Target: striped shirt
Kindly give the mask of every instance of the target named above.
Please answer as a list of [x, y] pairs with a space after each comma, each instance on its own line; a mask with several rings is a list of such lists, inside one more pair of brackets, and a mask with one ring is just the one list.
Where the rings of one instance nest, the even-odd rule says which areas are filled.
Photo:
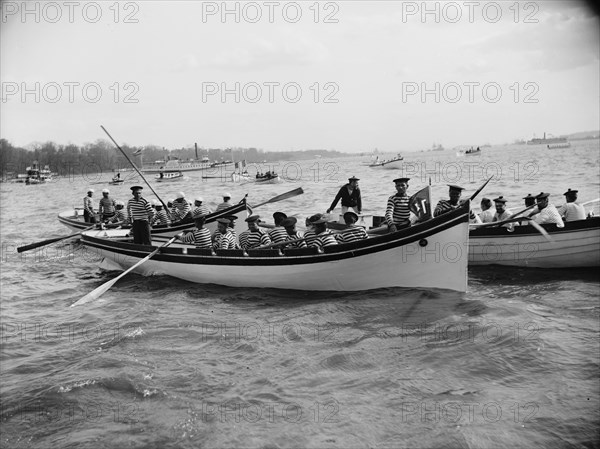
[[123, 209], [117, 209], [114, 216], [110, 219], [110, 223], [124, 222], [127, 220], [127, 216], [125, 210]]
[[104, 197], [100, 199], [99, 204], [99, 212], [103, 214], [111, 214], [115, 212], [116, 203], [114, 199], [113, 199], [109, 197], [106, 198]]
[[305, 241], [307, 246], [312, 246], [312, 244], [315, 240], [317, 238], [316, 235], [315, 231], [312, 229], [308, 229], [304, 234]]
[[218, 239], [214, 241], [213, 248], [216, 249], [236, 249], [236, 243], [235, 238], [232, 233], [228, 230], [225, 234], [218, 234]]
[[538, 215], [534, 216], [533, 220], [539, 224], [544, 224], [555, 223], [560, 228], [564, 227], [564, 223], [557, 209], [554, 205], [550, 204], [544, 208]]
[[200, 229], [196, 228], [192, 231], [182, 236], [181, 240], [185, 243], [190, 243], [194, 245], [199, 248], [211, 248], [211, 235], [208, 229], [204, 227]]
[[457, 203], [459, 204], [454, 205], [448, 200], [440, 200], [436, 206], [434, 210], [434, 217], [451, 211], [456, 209], [460, 206], [461, 202]]
[[315, 239], [312, 242], [310, 246], [315, 246], [320, 249], [326, 246], [337, 245], [338, 243], [334, 236], [330, 230], [326, 230], [320, 234], [316, 235]]
[[584, 206], [574, 202], [569, 202], [571, 203], [566, 203], [557, 208], [558, 213], [562, 216], [565, 222], [567, 222], [586, 219], [586, 212]]
[[232, 207], [232, 204], [229, 202], [224, 202], [218, 205], [216, 210], [217, 212], [228, 208]]
[[401, 225], [405, 225], [409, 223], [410, 218], [409, 197], [405, 196], [392, 195], [388, 199], [385, 216], [386, 222], [390, 227], [392, 224]]
[[94, 214], [94, 211], [92, 203], [92, 198], [88, 196], [85, 196], [83, 199], [83, 204], [84, 210], [88, 211], [90, 214]]
[[153, 218], [152, 224], [155, 225], [167, 225], [171, 222], [170, 221], [165, 211], [161, 209], [162, 210], [156, 210], [156, 212]]
[[[303, 248], [307, 247], [307, 245], [305, 240], [301, 240], [301, 241], [291, 243], [287, 245], [284, 246], [287, 248]], [[302, 234], [297, 231], [292, 235], [288, 234], [287, 235], [285, 240], [294, 240], [303, 238]]]
[[284, 241], [287, 240], [288, 235], [287, 232], [284, 227], [280, 226], [276, 226], [276, 227], [269, 231], [268, 234], [270, 239], [272, 243], [279, 243]]
[[[239, 244], [238, 242], [238, 238], [237, 233], [234, 228], [228, 228], [228, 232], [233, 236], [235, 244], [235, 249], [241, 249]], [[216, 229], [211, 238], [214, 247], [217, 241], [218, 242], [219, 241], [222, 235], [218, 229]]]
[[239, 239], [240, 245], [242, 249], [253, 249], [263, 245], [267, 245], [271, 243], [271, 241], [268, 234], [263, 231], [259, 229], [260, 230], [254, 231], [246, 230], [240, 234]]
[[211, 213], [211, 210], [207, 207], [203, 205], [202, 205], [195, 207], [192, 212], [192, 216], [195, 217], [197, 217], [201, 215], [207, 215]]
[[137, 200], [134, 198], [130, 199], [127, 204], [127, 211], [130, 222], [137, 220], [143, 220], [147, 221], [150, 220], [154, 213], [152, 208], [149, 202], [145, 198], [141, 197]]
[[353, 225], [352, 226], [339, 233], [335, 235], [335, 237], [339, 243], [348, 243], [361, 240], [368, 238], [368, 235], [366, 231], [362, 226]]
[[191, 213], [191, 208], [188, 202], [184, 199], [178, 199], [173, 202], [173, 206], [171, 212], [172, 215], [176, 221], [183, 219], [190, 211]]

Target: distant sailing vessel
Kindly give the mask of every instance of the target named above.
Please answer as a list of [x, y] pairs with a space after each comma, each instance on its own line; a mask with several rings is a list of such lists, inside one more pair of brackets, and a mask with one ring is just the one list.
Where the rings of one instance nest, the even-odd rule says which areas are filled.
[[544, 137], [542, 138], [534, 138], [529, 141], [527, 141], [527, 145], [551, 144], [562, 144], [567, 143], [567, 139], [563, 137], [549, 137], [551, 136], [546, 137], [546, 133], [544, 131]]

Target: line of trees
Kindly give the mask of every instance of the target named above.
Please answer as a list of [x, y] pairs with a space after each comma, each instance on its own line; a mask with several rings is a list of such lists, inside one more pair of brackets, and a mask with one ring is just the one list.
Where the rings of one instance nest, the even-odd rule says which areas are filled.
[[[110, 142], [102, 139], [80, 146], [72, 144], [62, 145], [51, 142], [33, 144], [29, 149], [14, 146], [5, 139], [0, 139], [0, 169], [3, 180], [14, 178], [20, 173], [25, 173], [27, 167], [31, 165], [33, 161], [38, 161], [40, 168], [48, 165], [51, 171], [61, 176], [107, 172], [111, 173], [119, 169], [128, 169], [132, 167], [118, 149]], [[268, 152], [255, 148], [233, 148], [223, 149], [185, 148], [169, 150], [155, 145], [141, 146], [120, 145], [122, 149], [139, 168], [143, 158], [144, 165], [157, 161], [165, 161], [171, 159], [189, 160], [206, 157], [211, 161], [239, 161], [243, 159], [249, 163], [267, 161], [311, 159], [318, 156], [327, 157], [339, 157], [345, 154], [336, 151], [318, 150], [279, 152]], [[135, 155], [141, 151], [141, 157]]]

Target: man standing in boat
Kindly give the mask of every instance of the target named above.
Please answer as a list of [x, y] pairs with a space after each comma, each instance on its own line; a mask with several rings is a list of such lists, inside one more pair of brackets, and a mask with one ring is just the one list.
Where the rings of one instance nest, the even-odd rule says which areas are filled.
[[132, 224], [132, 231], [135, 244], [151, 245], [150, 222], [154, 214], [154, 213], [149, 201], [142, 197], [142, 193], [143, 187], [138, 186], [131, 187], [133, 198], [128, 201], [127, 208], [129, 220]]
[[571, 190], [569, 187], [568, 191], [563, 194], [566, 198], [566, 203], [557, 208], [558, 212], [561, 216], [565, 222], [580, 220], [586, 219], [586, 212], [584, 207], [576, 202], [577, 198], [578, 190]]
[[227, 192], [223, 194], [223, 203], [221, 203], [217, 206], [216, 210], [217, 212], [228, 208], [231, 207], [231, 203], [229, 202], [231, 198], [231, 194], [228, 192]]
[[407, 194], [408, 184], [409, 178], [399, 178], [392, 180], [394, 181], [397, 193], [389, 197], [387, 203], [385, 216], [385, 220], [388, 226], [389, 232], [394, 232], [400, 229], [410, 226], [410, 199]]
[[109, 197], [110, 191], [107, 189], [103, 189], [102, 192], [103, 197], [99, 200], [99, 207], [98, 211], [100, 215], [103, 222], [108, 220], [115, 215], [116, 201], [112, 198]]
[[342, 211], [342, 215], [346, 213], [351, 208], [358, 214], [360, 215], [362, 208], [361, 192], [358, 185], [359, 178], [354, 176], [348, 179], [349, 183], [341, 187], [327, 211], [328, 215], [335, 208], [339, 200], [341, 199]]
[[95, 212], [93, 208], [92, 199], [94, 189], [89, 188], [86, 195], [83, 199], [84, 219], [85, 223], [96, 223]]

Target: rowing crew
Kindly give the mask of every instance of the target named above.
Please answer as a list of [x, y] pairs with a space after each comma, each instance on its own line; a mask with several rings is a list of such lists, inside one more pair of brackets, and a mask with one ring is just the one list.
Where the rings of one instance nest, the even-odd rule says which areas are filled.
[[204, 227], [206, 215], [198, 213], [194, 215], [195, 228], [190, 231], [177, 235], [178, 239], [185, 243], [194, 244], [197, 248], [217, 250], [226, 249], [238, 249], [249, 250], [275, 246], [293, 248], [315, 247], [320, 251], [324, 247], [366, 239], [368, 235], [364, 228], [355, 224], [359, 216], [350, 210], [343, 215], [348, 228], [334, 234], [327, 226], [328, 218], [326, 214], [317, 214], [310, 217], [306, 220], [307, 231], [303, 234], [296, 229], [297, 219], [293, 217], [288, 217], [284, 212], [275, 212], [273, 216], [275, 225], [268, 231], [262, 230], [260, 216], [255, 214], [251, 215], [245, 219], [248, 229], [238, 236], [234, 228], [237, 217], [233, 216], [224, 217], [217, 220], [217, 229], [211, 237], [209, 230]]

